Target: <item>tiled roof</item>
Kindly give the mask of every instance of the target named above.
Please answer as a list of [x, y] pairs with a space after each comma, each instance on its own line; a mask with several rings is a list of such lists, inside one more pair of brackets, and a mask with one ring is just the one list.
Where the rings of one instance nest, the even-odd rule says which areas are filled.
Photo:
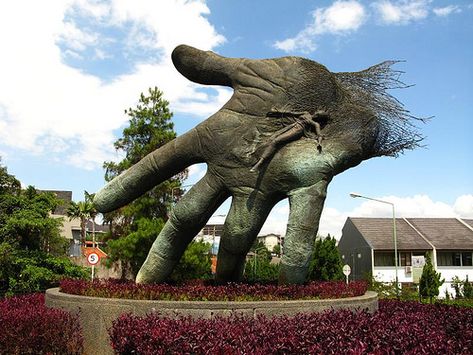
[[466, 249], [473, 250], [473, 231], [458, 220], [454, 218], [408, 218], [409, 222], [433, 244], [438, 249], [457, 250]]
[[472, 228], [473, 228], [473, 219], [462, 219], [463, 222], [467, 224]]
[[[358, 230], [375, 250], [394, 250], [393, 229], [393, 218], [350, 218], [350, 219]], [[432, 249], [431, 245], [425, 241], [422, 237], [403, 220], [398, 218], [396, 221], [396, 232], [397, 246], [399, 250], [428, 250]]]

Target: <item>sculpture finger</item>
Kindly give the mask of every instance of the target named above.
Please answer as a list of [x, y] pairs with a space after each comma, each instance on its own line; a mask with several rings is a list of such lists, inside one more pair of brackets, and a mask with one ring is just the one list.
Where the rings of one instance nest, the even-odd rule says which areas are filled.
[[210, 51], [203, 51], [187, 45], [180, 45], [173, 50], [172, 57], [173, 63], [178, 71], [190, 80], [198, 83], [210, 85], [217, 85], [232, 86], [234, 73], [236, 68], [243, 59], [229, 58], [220, 56]]
[[323, 180], [311, 186], [298, 189], [290, 194], [289, 198], [290, 208], [290, 212], [284, 244], [283, 255], [281, 261], [279, 279], [279, 284], [299, 284], [305, 282], [313, 249], [314, 242], [318, 229], [319, 221], [326, 195], [328, 181]]
[[157, 237], [150, 250], [147, 258], [141, 268], [136, 278], [136, 282], [141, 283], [148, 283], [161, 282], [167, 279], [175, 266], [179, 261], [187, 246], [203, 227], [210, 217], [229, 195], [227, 191], [216, 178], [208, 173], [204, 177], [185, 194], [176, 206], [172, 209], [169, 219]]
[[217, 281], [239, 281], [243, 275], [246, 256], [273, 206], [277, 201], [269, 199], [258, 192], [254, 192], [256, 195], [250, 204], [248, 194], [237, 194], [233, 196], [231, 206], [225, 222], [224, 228], [219, 247], [216, 277]]
[[160, 183], [170, 178], [183, 170], [190, 165], [203, 161], [198, 137], [194, 128], [187, 133], [178, 137], [144, 157], [143, 159], [121, 174], [108, 183], [103, 189], [96, 193], [94, 203], [97, 209], [101, 212], [109, 212], [125, 205]]

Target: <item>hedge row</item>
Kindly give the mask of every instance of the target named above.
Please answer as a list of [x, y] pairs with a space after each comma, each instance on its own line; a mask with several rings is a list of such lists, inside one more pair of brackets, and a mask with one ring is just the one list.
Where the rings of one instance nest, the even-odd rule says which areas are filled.
[[352, 297], [365, 294], [367, 287], [367, 283], [363, 281], [351, 282], [348, 286], [343, 282], [312, 282], [305, 285], [290, 285], [286, 286], [232, 283], [224, 285], [207, 285], [200, 283], [179, 285], [157, 284], [149, 285], [139, 284], [129, 281], [121, 281], [112, 279], [88, 281], [74, 279], [62, 280], [60, 286], [61, 292], [78, 295], [99, 297], [137, 299], [141, 300], [212, 301], [251, 301], [274, 300], [317, 299]]
[[283, 317], [267, 318], [261, 315], [256, 319], [236, 315], [229, 318], [204, 319], [194, 320], [187, 318], [172, 319], [153, 314], [142, 317], [123, 315], [115, 321], [109, 331], [113, 348], [119, 354], [171, 354], [287, 354], [291, 353], [332, 354], [473, 354], [473, 310], [443, 305], [425, 305], [413, 302], [381, 301], [379, 311], [373, 314], [364, 312], [354, 313], [347, 311], [333, 311], [320, 314], [301, 314], [294, 317]]
[[30, 295], [7, 298], [0, 301], [0, 354], [81, 354], [83, 350], [83, 342], [82, 333], [78, 317], [61, 310], [47, 308], [44, 303], [44, 294], [33, 294]]

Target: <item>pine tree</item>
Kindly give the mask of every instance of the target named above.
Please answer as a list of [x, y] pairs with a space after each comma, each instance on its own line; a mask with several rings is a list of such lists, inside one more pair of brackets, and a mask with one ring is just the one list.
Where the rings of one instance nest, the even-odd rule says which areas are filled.
[[[185, 171], [160, 184], [126, 206], [118, 210], [104, 215], [104, 220], [110, 224], [111, 234], [109, 245], [109, 263], [117, 262], [121, 264], [123, 277], [128, 274], [136, 275], [152, 244], [167, 219], [167, 213], [171, 202], [171, 195], [176, 201], [183, 192], [180, 188], [182, 180], [186, 178], [187, 172]], [[148, 95], [141, 94], [136, 108], [130, 108], [124, 111], [130, 117], [129, 124], [123, 131], [123, 136], [114, 143], [115, 149], [125, 156], [119, 163], [109, 162], [104, 163], [106, 181], [109, 181], [142, 159], [148, 154], [177, 137], [171, 120], [172, 114], [169, 109], [169, 102], [163, 99], [163, 93], [155, 87], [148, 90]]]
[[334, 238], [329, 235], [325, 238], [319, 237], [316, 238], [312, 260], [311, 260], [308, 278], [311, 280], [325, 281], [334, 280], [343, 280], [342, 263], [339, 252], [337, 247], [335, 238]]
[[419, 293], [422, 298], [429, 298], [430, 303], [433, 303], [433, 298], [439, 295], [439, 287], [443, 284], [445, 280], [441, 278], [441, 273], [436, 272], [432, 264], [430, 254], [427, 254], [426, 258], [426, 262], [423, 268], [422, 274], [420, 279], [419, 288]]

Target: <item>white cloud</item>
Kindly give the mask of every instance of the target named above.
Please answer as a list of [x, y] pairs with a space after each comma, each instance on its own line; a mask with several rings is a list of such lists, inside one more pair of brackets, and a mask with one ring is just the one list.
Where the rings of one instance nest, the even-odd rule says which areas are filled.
[[[131, 2], [118, 0], [101, 1], [89, 0], [48, 1], [43, 2], [31, 1], [0, 2], [0, 41], [2, 48], [0, 59], [0, 127], [2, 132], [0, 143], [5, 148], [22, 149], [34, 154], [59, 155], [64, 162], [86, 168], [99, 167], [104, 160], [113, 159], [114, 155], [112, 143], [115, 139], [113, 131], [121, 128], [128, 118], [122, 113], [124, 108], [134, 106], [140, 92], [146, 91], [148, 87], [158, 86], [172, 104], [171, 108], [178, 112], [187, 112], [197, 116], [211, 113], [218, 109], [229, 96], [229, 92], [221, 89], [202, 93], [200, 87], [188, 81], [175, 70], [170, 60], [170, 53], [175, 46], [183, 42], [206, 50], [214, 48], [224, 41], [205, 17], [209, 11], [204, 1], [196, 0], [190, 1], [178, 0], [162, 2], [144, 0]], [[126, 51], [129, 45], [123, 37], [110, 38], [114, 29], [120, 29], [122, 33], [132, 32], [145, 38], [135, 44], [141, 51], [152, 50], [155, 55], [153, 64], [131, 60], [127, 74], [116, 75], [106, 82], [101, 78], [66, 64], [67, 58], [86, 61], [110, 58], [114, 53], [108, 52], [100, 45], [115, 42], [116, 48]]]
[[[411, 197], [384, 196], [378, 198], [395, 204], [395, 209], [396, 217], [401, 218], [427, 217], [448, 218], [473, 218], [473, 195], [463, 195], [458, 197], [452, 206], [448, 204], [440, 201], [434, 201], [429, 197], [425, 195], [416, 195]], [[391, 205], [368, 200], [359, 199], [361, 203], [357, 207], [350, 211], [342, 211], [326, 206], [323, 211], [320, 221], [318, 234], [323, 235], [330, 234], [338, 239], [341, 237], [341, 231], [345, 222], [348, 217], [379, 217], [392, 218], [392, 209]], [[281, 202], [272, 211], [260, 234], [274, 233], [284, 235], [286, 231], [286, 227], [289, 210], [288, 202]]]
[[449, 15], [453, 13], [457, 13], [461, 12], [461, 8], [459, 6], [453, 5], [449, 5], [449, 6], [437, 8], [434, 8], [433, 11], [437, 16], [444, 17]]
[[343, 35], [357, 30], [366, 21], [366, 12], [363, 6], [358, 1], [350, 0], [348, 1], [336, 1], [329, 7], [316, 9], [312, 14], [312, 22], [294, 37], [275, 42], [273, 47], [288, 52], [298, 50], [305, 52], [310, 52], [316, 49], [315, 41], [319, 35], [328, 34]]
[[453, 208], [456, 215], [462, 218], [473, 218], [473, 195], [463, 195], [459, 197], [458, 197], [455, 202]]
[[430, 0], [416, 0], [412, 1], [408, 0], [403, 0], [394, 2], [387, 0], [389, 1], [379, 1], [374, 3], [373, 5], [381, 17], [382, 22], [388, 24], [406, 24], [412, 21], [424, 19], [428, 16]]

